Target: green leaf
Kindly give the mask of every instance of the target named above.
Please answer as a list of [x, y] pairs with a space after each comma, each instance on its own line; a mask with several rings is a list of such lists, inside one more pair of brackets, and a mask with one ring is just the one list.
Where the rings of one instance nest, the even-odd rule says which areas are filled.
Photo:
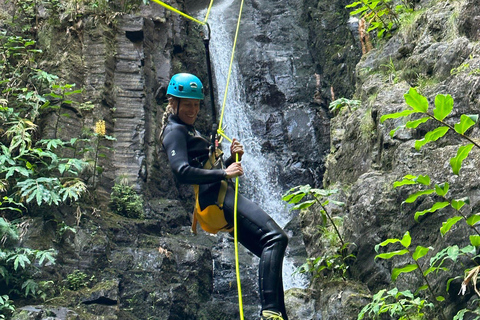
[[408, 273], [413, 271], [417, 269], [419, 267], [415, 264], [411, 264], [401, 268], [394, 268], [392, 271], [392, 273], [391, 277], [392, 281], [395, 281], [400, 274], [404, 273]]
[[423, 291], [428, 289], [428, 285], [424, 285], [420, 287], [417, 289], [417, 292]]
[[293, 198], [297, 196], [301, 198], [297, 202], [297, 199], [295, 200], [296, 202], [290, 202], [293, 203], [297, 203], [307, 194], [308, 194], [311, 188], [309, 185], [304, 185], [302, 186], [298, 186], [294, 187], [289, 190], [283, 195], [282, 200], [285, 201], [289, 202]]
[[470, 243], [475, 247], [476, 247], [480, 246], [480, 236], [476, 235], [472, 235], [468, 238], [470, 239]]
[[411, 114], [416, 113], [414, 110], [408, 109], [400, 112], [387, 114], [382, 116], [380, 119], [381, 124], [382, 123], [386, 120], [389, 119], [395, 119], [403, 117], [405, 117]]
[[356, 15], [365, 11], [369, 9], [366, 7], [361, 7], [356, 10], [352, 12], [350, 12], [350, 15]]
[[408, 249], [409, 245], [410, 247], [411, 241], [411, 237], [409, 232], [407, 231], [404, 235], [401, 241], [400, 241], [403, 246]]
[[469, 197], [465, 197], [460, 199], [455, 199], [451, 201], [451, 205], [454, 209], [458, 211], [459, 210], [466, 204], [470, 204], [470, 200]]
[[305, 193], [297, 193], [299, 194], [295, 194], [288, 202], [291, 204], [296, 204], [302, 200], [306, 195]]
[[27, 256], [24, 254], [17, 254], [14, 261], [14, 269], [16, 272], [20, 264], [21, 268], [22, 266], [22, 269], [25, 269], [26, 264], [30, 264], [31, 263]]
[[340, 201], [332, 200], [330, 200], [331, 203], [341, 207], [345, 205], [345, 203]]
[[429, 118], [431, 117], [426, 116], [428, 117], [424, 117], [417, 120], [407, 122], [405, 126], [408, 128], [412, 129], [416, 128], [421, 124], [426, 122], [431, 119]]
[[449, 202], [437, 202], [429, 209], [427, 209], [423, 211], [416, 212], [414, 217], [415, 221], [419, 222], [418, 221], [418, 218], [421, 216], [425, 215], [427, 213], [431, 213], [443, 208], [444, 208], [450, 204]]
[[468, 156], [474, 145], [472, 144], [467, 144], [469, 145], [461, 146], [457, 151], [457, 156], [450, 159], [450, 164], [452, 168], [454, 174], [458, 175], [461, 168], [463, 162]]
[[116, 141], [117, 139], [115, 137], [107, 135], [106, 136], [105, 134], [104, 139], [111, 141]]
[[436, 299], [437, 301], [441, 302], [445, 300], [446, 299], [442, 296], [437, 296]]
[[38, 263], [42, 266], [46, 259], [47, 260], [52, 264], [56, 263], [55, 262], [55, 260], [54, 255], [56, 254], [53, 249], [49, 249], [49, 250], [42, 251], [38, 251], [36, 255], [36, 258], [39, 259]]
[[323, 189], [311, 188], [309, 192], [315, 196], [318, 197], [327, 197], [331, 195], [336, 194], [338, 191], [338, 189]]
[[410, 88], [408, 93], [404, 95], [405, 100], [408, 105], [414, 110], [417, 112], [427, 113], [428, 109], [428, 102], [427, 98], [421, 95], [417, 92], [415, 88]]
[[7, 179], [12, 176], [13, 176], [15, 172], [16, 172], [26, 177], [28, 177], [30, 174], [29, 170], [25, 168], [17, 166], [13, 166], [15, 167], [9, 167], [5, 176], [5, 179]]
[[73, 94], [78, 94], [83, 92], [83, 89], [78, 89], [80, 90], [75, 90], [68, 92], [63, 93], [66, 95], [64, 96], [67, 96]]
[[300, 210], [305, 209], [309, 207], [315, 203], [317, 201], [313, 200], [309, 200], [302, 203], [298, 204], [291, 209], [292, 210]]
[[357, 5], [363, 4], [362, 1], [358, 1], [354, 2], [350, 4], [345, 6], [345, 8], [349, 8], [359, 6]]
[[415, 250], [415, 251], [412, 256], [415, 261], [423, 257], [428, 253], [430, 249], [434, 249], [431, 247], [429, 247], [417, 246]]
[[460, 118], [460, 122], [454, 125], [454, 128], [456, 132], [462, 135], [471, 127], [478, 121], [478, 115], [464, 115], [462, 114]]
[[472, 311], [468, 309], [463, 309], [459, 311], [452, 320], [464, 320], [464, 318], [465, 314], [469, 313]]
[[400, 186], [407, 185], [412, 185], [416, 184], [416, 181], [412, 180], [405, 179], [401, 181], [397, 181], [395, 183], [394, 181], [393, 188], [396, 188]]
[[402, 241], [399, 239], [394, 238], [390, 238], [386, 240], [381, 243], [376, 245], [375, 247], [375, 251], [378, 252], [380, 246], [381, 247], [382, 247], [392, 243], [396, 243]]
[[470, 254], [472, 255], [476, 254], [476, 248], [473, 246], [470, 245], [465, 247], [459, 250], [461, 251], [461, 252], [465, 254]]
[[415, 180], [419, 183], [425, 185], [429, 185], [430, 183], [430, 177], [428, 175], [422, 176], [424, 175], [419, 175]]
[[437, 120], [441, 121], [445, 119], [451, 112], [453, 109], [454, 101], [451, 95], [444, 95], [440, 94], [435, 97], [435, 103], [434, 116]]
[[446, 252], [448, 257], [449, 258], [453, 261], [456, 262], [457, 259], [460, 254], [460, 250], [458, 246], [456, 245], [448, 247], [447, 248]]
[[379, 258], [380, 259], [389, 259], [395, 256], [403, 255], [408, 253], [409, 251], [406, 249], [402, 249], [404, 250], [399, 250], [386, 253], [379, 254], [375, 256], [375, 259]]
[[432, 189], [428, 189], [426, 190], [419, 191], [409, 196], [404, 202], [405, 203], [412, 203], [416, 201], [419, 196], [431, 194], [435, 191]]
[[480, 220], [480, 213], [476, 213], [478, 214], [474, 214], [468, 217], [466, 221], [469, 226], [473, 226], [479, 222]]
[[450, 127], [444, 126], [435, 129], [427, 133], [426, 134], [424, 138], [420, 140], [416, 140], [415, 144], [415, 148], [416, 150], [420, 150], [422, 146], [430, 142], [435, 141], [442, 137], [448, 132], [449, 128]]
[[392, 137], [393, 138], [397, 130], [398, 131], [400, 129], [405, 127], [406, 126], [402, 125], [397, 127], [396, 128], [391, 130], [389, 134], [391, 138]]
[[449, 218], [447, 221], [442, 223], [442, 228], [441, 226], [440, 231], [443, 237], [458, 221], [462, 220], [462, 217], [458, 216], [454, 216], [456, 217]]
[[435, 191], [438, 195], [443, 197], [447, 194], [449, 189], [449, 186], [448, 182], [446, 182], [439, 185], [436, 184], [435, 187]]
[[424, 176], [420, 175], [418, 177], [413, 175], [408, 175], [404, 176], [402, 181], [398, 181], [393, 184], [394, 188], [405, 185], [410, 185], [419, 183], [423, 185], [429, 185], [430, 183], [430, 177], [427, 175]]
[[[430, 273], [436, 270], [437, 270], [437, 268], [432, 266], [430, 267], [423, 272], [423, 275], [426, 276]], [[418, 289], [419, 291], [421, 290], [419, 289]], [[428, 289], [428, 286], [427, 287]]]

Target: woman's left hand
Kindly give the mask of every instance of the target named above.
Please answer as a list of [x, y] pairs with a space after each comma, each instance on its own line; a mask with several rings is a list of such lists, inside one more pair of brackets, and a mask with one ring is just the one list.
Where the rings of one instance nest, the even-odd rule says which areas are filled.
[[236, 139], [234, 138], [230, 147], [231, 154], [231, 158], [236, 159], [236, 155], [238, 154], [238, 161], [241, 161], [241, 159], [244, 153], [243, 145]]

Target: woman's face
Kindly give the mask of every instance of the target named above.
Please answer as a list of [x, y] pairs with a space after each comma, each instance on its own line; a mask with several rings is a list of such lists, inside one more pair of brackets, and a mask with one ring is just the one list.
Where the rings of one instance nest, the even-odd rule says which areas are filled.
[[196, 120], [198, 114], [200, 109], [200, 100], [196, 99], [194, 99], [182, 98], [181, 100], [180, 98], [180, 102], [178, 105], [178, 109], [177, 114], [181, 121], [182, 121], [187, 124], [192, 125], [193, 125]]

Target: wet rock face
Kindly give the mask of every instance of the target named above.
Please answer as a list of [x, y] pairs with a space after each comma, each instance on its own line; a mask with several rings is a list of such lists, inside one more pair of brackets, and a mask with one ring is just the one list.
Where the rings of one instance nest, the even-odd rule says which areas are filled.
[[480, 9], [477, 2], [475, 0], [471, 0], [465, 2], [462, 7], [460, 13], [461, 18], [459, 25], [459, 31], [466, 36], [472, 41], [476, 41], [480, 40]]
[[[343, 198], [347, 205], [343, 211], [346, 240], [356, 244], [355, 254], [357, 259], [351, 270], [355, 278], [366, 284], [374, 294], [381, 288], [394, 286], [415, 289], [422, 285], [421, 281], [410, 275], [401, 275], [395, 283], [391, 283], [391, 270], [408, 264], [407, 259], [401, 258], [388, 260], [376, 259], [375, 245], [389, 238], [401, 238], [406, 231], [410, 232], [413, 244], [434, 247], [433, 252], [421, 264], [421, 268], [428, 268], [430, 256], [449, 245], [467, 246], [469, 242], [467, 235], [473, 233], [463, 224], [458, 224], [443, 238], [439, 231], [441, 224], [456, 213], [447, 208], [421, 217], [418, 222], [414, 220], [414, 214], [432, 207], [434, 203], [441, 200], [434, 197], [423, 197], [412, 204], [403, 202], [408, 196], [421, 188], [413, 186], [393, 187], [393, 182], [401, 180], [406, 174], [429, 175], [433, 184], [450, 183], [450, 197], [468, 196], [472, 202], [465, 210], [468, 214], [478, 211], [478, 176], [479, 151], [472, 152], [458, 176], [452, 174], [449, 162], [463, 142], [454, 134], [449, 134], [417, 151], [414, 147], [415, 141], [437, 126], [431, 122], [414, 130], [401, 129], [392, 137], [390, 131], [400, 125], [405, 125], [405, 119], [396, 119], [380, 122], [381, 115], [406, 110], [404, 95], [411, 86], [419, 86], [418, 90], [427, 97], [432, 111], [436, 94], [451, 94], [455, 102], [453, 111], [446, 122], [454, 124], [458, 122], [461, 114], [477, 114], [479, 108], [480, 80], [475, 70], [480, 66], [479, 50], [472, 41], [476, 35], [468, 25], [478, 17], [478, 11], [472, 7], [472, 1], [465, 0], [454, 4], [444, 2], [420, 4], [425, 11], [410, 26], [406, 26], [380, 47], [367, 54], [357, 66], [358, 76], [356, 95], [362, 99], [362, 105], [356, 110], [343, 109], [331, 122], [331, 152], [327, 157], [325, 180], [327, 186], [339, 188], [346, 191]], [[452, 318], [463, 302], [470, 297], [457, 296], [458, 283], [452, 281], [449, 294], [445, 294], [447, 275], [440, 274], [429, 280], [439, 295], [447, 296], [446, 318]], [[471, 136], [478, 137], [480, 132], [476, 126], [467, 133]], [[457, 266], [451, 266], [456, 275], [463, 273]], [[450, 25], [447, 29], [437, 26]], [[471, 8], [471, 12], [465, 12], [466, 8]]]
[[[42, 316], [54, 316], [58, 319], [96, 319], [100, 316], [113, 320], [158, 318], [163, 319], [187, 319], [224, 320], [239, 316], [232, 239], [224, 234], [217, 237], [210, 236], [201, 231], [195, 236], [189, 233], [188, 221], [181, 221], [182, 227], [178, 226], [179, 221], [189, 216], [177, 201], [153, 205], [145, 220], [133, 220], [114, 215], [85, 218], [75, 232], [67, 232], [61, 236], [55, 234], [54, 225], [43, 223], [41, 218], [31, 221], [31, 228], [24, 240], [24, 246], [34, 247], [40, 243], [45, 246], [54, 238], [58, 252], [56, 264], [45, 267], [36, 277], [52, 280], [52, 275], [57, 281], [58, 295], [53, 304], [29, 306], [18, 310], [13, 319], [35, 319]], [[245, 306], [244, 312], [249, 319], [258, 316], [257, 269], [258, 262], [252, 261], [252, 256], [240, 249], [243, 295]], [[85, 274], [85, 279], [79, 283], [78, 290], [68, 290], [68, 278], [76, 269]], [[66, 288], [60, 290], [62, 283]]]
[[[301, 184], [318, 185], [322, 179], [324, 169], [323, 160], [328, 151], [329, 137], [329, 116], [326, 109], [334, 91], [338, 97], [351, 95], [354, 87], [354, 67], [359, 58], [359, 48], [353, 45], [353, 36], [346, 23], [349, 14], [341, 9], [341, 19], [334, 10], [344, 7], [343, 1], [329, 2], [331, 6], [314, 1], [289, 1], [247, 1], [242, 15], [241, 36], [238, 43], [237, 58], [245, 89], [247, 103], [251, 106], [254, 132], [262, 139], [263, 152], [277, 162], [279, 179], [286, 189]], [[235, 17], [239, 14], [232, 10], [231, 14]]]

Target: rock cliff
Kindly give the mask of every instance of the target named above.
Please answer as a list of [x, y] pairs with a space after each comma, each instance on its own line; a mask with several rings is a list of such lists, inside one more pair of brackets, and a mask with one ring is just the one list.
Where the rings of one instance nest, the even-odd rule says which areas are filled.
[[[380, 122], [381, 115], [405, 109], [404, 94], [414, 85], [432, 102], [437, 94], [451, 94], [456, 102], [452, 122], [464, 114], [478, 114], [480, 94], [480, 14], [477, 0], [416, 1], [416, 12], [387, 40], [379, 41], [375, 48], [362, 56], [357, 23], [344, 7], [351, 1], [276, 0], [264, 1], [248, 0], [245, 4], [242, 34], [238, 46], [238, 65], [248, 103], [252, 106], [253, 131], [261, 141], [262, 151], [277, 169], [284, 190], [299, 184], [340, 189], [337, 200], [345, 201], [346, 206], [332, 210], [344, 220], [343, 233], [357, 259], [350, 265], [348, 281], [315, 278], [309, 288], [291, 290], [286, 297], [291, 319], [356, 319], [359, 311], [379, 289], [390, 286], [390, 270], [403, 264], [402, 260], [375, 260], [374, 246], [387, 238], [399, 237], [408, 230], [416, 243], [439, 249], [445, 244], [468, 245], [467, 228], [460, 224], [443, 238], [438, 231], [448, 213], [439, 212], [425, 216], [417, 223], [413, 218], [414, 212], [428, 208], [434, 200], [426, 199], [414, 204], [402, 203], [413, 188], [393, 188], [391, 184], [407, 174], [428, 174], [437, 184], [448, 179], [452, 193], [470, 197], [469, 211], [475, 213], [479, 207], [477, 172], [480, 160], [478, 151], [473, 151], [458, 177], [448, 174], [449, 160], [460, 141], [452, 135], [416, 151], [413, 147], [415, 139], [430, 129], [400, 130], [392, 137], [388, 134], [400, 121]], [[64, 139], [81, 136], [83, 127], [93, 127], [97, 120], [105, 119], [108, 134], [116, 137], [98, 165], [103, 168], [95, 194], [98, 206], [63, 206], [42, 215], [33, 213], [22, 245], [35, 248], [56, 248], [59, 252], [57, 264], [46, 268], [36, 275], [39, 279], [54, 279], [56, 297], [43, 302], [29, 300], [17, 312], [15, 319], [238, 319], [231, 238], [227, 236], [191, 235], [189, 230], [192, 193], [189, 187], [177, 185], [170, 171], [158, 140], [168, 80], [175, 72], [188, 71], [207, 79], [202, 39], [194, 23], [151, 3], [129, 13], [118, 10], [109, 13], [76, 15], [68, 11], [58, 16], [59, 23], [51, 24], [44, 10], [38, 10], [39, 28], [36, 32], [38, 44], [45, 52], [41, 67], [85, 89], [82, 99], [94, 103], [94, 111], [80, 114], [66, 108], [59, 122], [60, 130], [52, 130], [55, 114], [44, 117], [41, 135], [50, 138], [59, 131]], [[145, 197], [145, 220], [128, 219], [110, 213], [106, 206], [113, 183], [125, 180]], [[256, 260], [249, 253], [241, 252], [246, 319], [255, 319], [259, 309], [256, 291]], [[325, 251], [324, 235], [318, 231], [319, 212], [311, 211], [299, 215], [307, 254], [314, 259]], [[457, 279], [446, 296], [445, 312], [450, 319], [472, 296], [457, 296], [459, 283]], [[80, 291], [60, 290], [68, 277], [78, 269], [91, 279]], [[360, 99], [358, 108], [344, 108], [334, 115], [328, 111], [329, 102], [342, 97]], [[205, 8], [209, 1], [177, 0], [172, 5], [190, 12]], [[211, 118], [207, 107], [201, 111], [198, 129], [208, 135]], [[400, 276], [396, 285], [404, 288], [418, 286], [418, 278]], [[445, 292], [446, 276], [440, 274], [431, 282], [436, 290]], [[57, 233], [60, 222], [75, 227], [76, 232]], [[238, 7], [233, 6], [227, 22], [234, 21]], [[460, 275], [464, 269], [456, 264], [453, 269]], [[478, 138], [477, 126], [468, 134]]]

